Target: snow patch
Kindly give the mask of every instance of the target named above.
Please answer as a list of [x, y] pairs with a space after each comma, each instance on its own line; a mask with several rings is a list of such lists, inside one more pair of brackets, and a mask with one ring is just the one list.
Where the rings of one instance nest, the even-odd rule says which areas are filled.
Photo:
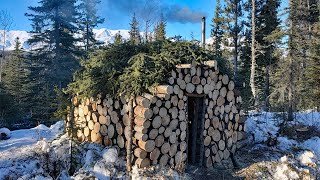
[[13, 148], [17, 148], [23, 146], [35, 144], [40, 140], [51, 140], [55, 138], [60, 134], [62, 133], [64, 128], [64, 125], [63, 121], [59, 121], [53, 125], [49, 128], [44, 125], [41, 124], [34, 128], [17, 130], [11, 132], [11, 138], [9, 139], [0, 141], [0, 152], [3, 151]]
[[320, 132], [320, 112], [315, 112], [312, 110], [307, 110], [309, 111], [295, 113], [295, 121], [303, 125], [308, 126], [313, 126], [317, 128]]
[[116, 148], [107, 148], [103, 150], [102, 154], [103, 158], [106, 161], [104, 162], [110, 163], [108, 162], [112, 163], [115, 163], [117, 161], [118, 157], [118, 152]]
[[316, 157], [314, 153], [310, 151], [304, 151], [304, 152], [300, 154], [298, 158], [301, 164], [308, 166], [315, 167], [316, 165]]
[[278, 148], [283, 151], [286, 151], [291, 149], [292, 147], [297, 145], [298, 144], [297, 141], [290, 139], [289, 139], [286, 137], [278, 137], [277, 140], [279, 144], [278, 143]]
[[255, 112], [251, 112], [248, 117], [245, 123], [245, 129], [249, 136], [250, 140], [256, 143], [259, 143], [267, 141], [269, 137], [275, 137], [278, 133], [279, 129], [278, 124], [279, 126], [279, 119], [274, 116], [274, 113], [267, 112], [263, 112], [260, 114], [256, 114]]
[[277, 166], [276, 171], [274, 175], [274, 179], [279, 180], [284, 180], [295, 179], [299, 179], [299, 177], [298, 173], [294, 171], [286, 164], [281, 164]]
[[5, 139], [9, 139], [11, 137], [11, 133], [9, 129], [7, 128], [0, 128], [0, 140]]
[[318, 157], [316, 158], [320, 158], [320, 138], [318, 137], [314, 137], [312, 138], [307, 140], [300, 145], [301, 148], [310, 150], [311, 151]]

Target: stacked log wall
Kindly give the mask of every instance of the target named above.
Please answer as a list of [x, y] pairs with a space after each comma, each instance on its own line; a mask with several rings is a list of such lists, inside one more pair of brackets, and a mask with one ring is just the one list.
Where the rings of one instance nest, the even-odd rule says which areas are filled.
[[[187, 163], [188, 133], [188, 114], [187, 110], [188, 102], [188, 96], [194, 96], [199, 95], [204, 96], [204, 110], [203, 139], [201, 140], [203, 145], [203, 165], [210, 167], [217, 163], [230, 158], [230, 154], [234, 153], [239, 146], [239, 142], [244, 138], [244, 122], [240, 115], [240, 111], [241, 97], [235, 87], [234, 83], [227, 75], [223, 75], [218, 69], [215, 62], [206, 62], [200, 66], [195, 63], [178, 65], [169, 75], [166, 85], [160, 85], [146, 93], [134, 98], [133, 105], [134, 118], [133, 120], [132, 143], [132, 163], [141, 168], [159, 164], [165, 166], [169, 166], [177, 168], [181, 168]], [[128, 140], [129, 110], [128, 99], [121, 97], [117, 99], [108, 96], [86, 99], [78, 102], [77, 98], [74, 104], [74, 122], [78, 140], [94, 142], [108, 146], [115, 145], [124, 150]], [[67, 124], [70, 123], [70, 118], [67, 118]]]

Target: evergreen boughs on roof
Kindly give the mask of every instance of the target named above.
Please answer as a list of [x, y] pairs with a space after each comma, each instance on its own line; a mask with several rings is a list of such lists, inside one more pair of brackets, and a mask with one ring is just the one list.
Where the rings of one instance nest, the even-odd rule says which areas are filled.
[[[95, 96], [99, 93], [115, 95], [135, 96], [147, 91], [151, 87], [161, 83], [166, 84], [166, 77], [177, 64], [190, 63], [194, 60], [199, 63], [203, 61], [214, 60], [213, 55], [208, 53], [203, 49], [196, 45], [189, 42], [174, 42], [164, 41], [162, 42], [155, 42], [144, 44], [135, 45], [131, 43], [125, 43], [117, 45], [111, 45], [91, 56], [89, 59], [82, 62], [82, 68], [79, 72], [75, 73], [74, 80], [68, 87], [67, 92], [83, 96]], [[219, 62], [218, 65], [220, 70], [225, 70], [223, 63]]]

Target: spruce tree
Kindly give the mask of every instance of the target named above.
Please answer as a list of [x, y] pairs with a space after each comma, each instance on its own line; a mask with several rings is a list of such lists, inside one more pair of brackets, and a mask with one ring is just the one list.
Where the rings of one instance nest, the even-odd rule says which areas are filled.
[[88, 51], [92, 51], [97, 42], [94, 36], [93, 29], [104, 22], [104, 19], [98, 16], [97, 13], [97, 6], [102, 1], [98, 0], [80, 0], [79, 10], [80, 14], [79, 27], [80, 30], [82, 35], [82, 40], [84, 45], [84, 49], [88, 52]]
[[258, 85], [260, 96], [263, 102], [262, 106], [264, 110], [268, 111], [270, 106], [269, 101], [270, 96], [271, 92], [270, 87], [270, 75], [272, 66], [277, 62], [278, 57], [276, 56], [276, 52], [279, 45], [282, 34], [279, 28], [280, 22], [278, 15], [280, 4], [280, 0], [267, 0], [263, 1], [256, 1], [261, 3], [256, 7], [259, 8], [257, 14], [257, 22], [256, 27], [257, 25], [256, 40], [258, 45], [259, 45], [258, 49], [259, 53], [257, 53], [257, 63], [259, 68], [258, 75], [260, 82]]
[[21, 44], [18, 37], [17, 39], [16, 37], [15, 44], [15, 49], [8, 63], [6, 64], [4, 74], [5, 74], [4, 79], [4, 86], [6, 90], [6, 92], [10, 94], [13, 98], [14, 103], [17, 108], [19, 111], [19, 115], [24, 116], [25, 116], [28, 111], [28, 107], [30, 98], [30, 93], [29, 80], [30, 70], [29, 70], [27, 61], [24, 57], [23, 52], [21, 49]]
[[212, 22], [211, 37], [212, 37], [214, 41], [213, 50], [216, 57], [221, 57], [222, 55], [221, 45], [223, 36], [223, 32], [224, 18], [222, 13], [223, 13], [221, 6], [220, 0], [217, 0], [216, 5], [214, 17], [212, 18]]
[[240, 49], [240, 59], [239, 63], [238, 80], [240, 82], [238, 87], [240, 91], [242, 99], [243, 99], [243, 106], [245, 110], [249, 110], [252, 109], [254, 103], [253, 100], [252, 92], [250, 86], [250, 76], [251, 70], [250, 72], [251, 64], [251, 43], [252, 45], [251, 39], [252, 35], [250, 29], [247, 29], [245, 33], [244, 32], [244, 37], [243, 44]]
[[130, 26], [130, 32], [129, 30], [130, 38], [130, 42], [133, 44], [139, 44], [141, 42], [141, 38], [139, 28], [139, 24], [136, 18], [136, 15], [134, 14], [131, 21]]
[[66, 85], [71, 79], [72, 71], [77, 65], [77, 58], [79, 54], [79, 50], [75, 45], [80, 41], [73, 36], [78, 30], [76, 26], [77, 19], [76, 0], [41, 0], [38, 7], [31, 7], [27, 8], [32, 12], [25, 15], [31, 20], [33, 29], [30, 33], [34, 33], [28, 42], [32, 44], [36, 43], [39, 44], [43, 43], [41, 47], [34, 49], [34, 53], [38, 53], [36, 58], [43, 57], [49, 59], [42, 59], [42, 61], [47, 61], [48, 68], [46, 72], [53, 84]]
[[156, 24], [154, 32], [155, 32], [155, 40], [160, 41], [161, 41], [165, 40], [166, 36], [166, 23], [163, 17], [163, 15], [161, 15], [160, 21]]
[[6, 91], [4, 87], [3, 82], [0, 82], [0, 126], [2, 127], [6, 127], [10, 128], [10, 125], [14, 124], [11, 122], [14, 120], [16, 120], [17, 116], [17, 110], [15, 109], [15, 105], [14, 105], [12, 96], [8, 93]]
[[240, 34], [243, 29], [243, 22], [241, 19], [243, 15], [242, 8], [242, 0], [226, 0], [225, 3], [224, 13], [225, 15], [226, 27], [224, 28], [226, 37], [228, 39], [224, 42], [229, 41], [229, 38], [233, 39], [232, 40], [231, 46], [228, 42], [227, 46], [229, 46], [233, 47], [233, 53], [232, 51], [233, 57], [233, 68], [235, 83], [238, 84], [237, 78], [239, 50], [240, 44]]
[[55, 100], [54, 87], [56, 86], [61, 89], [61, 88], [65, 87], [72, 78], [73, 71], [79, 67], [78, 58], [81, 53], [76, 45], [80, 41], [73, 35], [79, 31], [76, 26], [78, 14], [76, 7], [76, 0], [41, 0], [38, 6], [34, 7], [28, 7], [29, 12], [26, 15], [32, 23], [32, 29], [30, 32], [33, 36], [27, 41], [31, 45], [38, 45], [29, 53], [31, 76], [30, 86], [33, 92], [38, 94], [32, 100], [33, 105], [31, 111], [35, 119], [42, 119], [49, 118], [56, 107], [51, 104]]
[[305, 103], [307, 108], [316, 108], [319, 112], [320, 106], [320, 100], [319, 102], [320, 96], [320, 7], [318, 3], [317, 5], [317, 0], [307, 0], [308, 17], [307, 20], [307, 31], [308, 47], [307, 56], [308, 62], [305, 69], [305, 77], [301, 83], [303, 87], [309, 87], [305, 88], [305, 92], [302, 94], [304, 99], [303, 103]]
[[123, 39], [121, 33], [120, 35], [120, 31], [118, 31], [118, 32], [115, 36], [114, 44], [115, 42], [115, 44], [119, 44], [123, 43]]

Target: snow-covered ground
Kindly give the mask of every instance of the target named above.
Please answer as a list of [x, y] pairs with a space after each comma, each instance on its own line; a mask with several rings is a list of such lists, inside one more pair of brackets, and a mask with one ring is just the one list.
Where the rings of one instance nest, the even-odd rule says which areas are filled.
[[[221, 170], [202, 174], [197, 170], [184, 173], [179, 173], [169, 168], [162, 168], [157, 166], [142, 170], [138, 170], [135, 166], [132, 173], [132, 179], [142, 179], [146, 177], [150, 177], [156, 179], [187, 179], [216, 178], [220, 177], [226, 179], [243, 177], [247, 179], [316, 179], [320, 178], [320, 113], [310, 111], [295, 114], [296, 120], [286, 124], [286, 133], [280, 131], [279, 127], [282, 123], [281, 114], [261, 112], [257, 113], [251, 112], [247, 118], [245, 129], [248, 134], [248, 145], [242, 148], [235, 154], [235, 158], [240, 167], [240, 170], [233, 170], [227, 174], [221, 173]], [[123, 152], [119, 152], [117, 148], [113, 147], [104, 147], [98, 144], [86, 143], [81, 144], [73, 142], [71, 148], [71, 142], [67, 135], [63, 133], [63, 122], [61, 121], [49, 127], [41, 125], [31, 129], [23, 129], [10, 132], [11, 138], [6, 140], [0, 140], [0, 180], [5, 179], [98, 179], [128, 179], [125, 166], [125, 159]], [[301, 132], [295, 131], [299, 128]], [[69, 176], [70, 172], [74, 172]]]
[[64, 122], [60, 121], [55, 124], [51, 126], [49, 128], [44, 125], [40, 124], [40, 125], [34, 128], [28, 129], [24, 129], [13, 131], [12, 130], [10, 139], [6, 140], [0, 141], [0, 152], [13, 148], [18, 148], [22, 146], [31, 145], [35, 144], [40, 140], [44, 139], [45, 140], [51, 140], [63, 132], [63, 123]]
[[[320, 140], [319, 136], [315, 136], [308, 139], [304, 139], [306, 140], [298, 143], [296, 139], [299, 137], [294, 138], [285, 136], [281, 134], [279, 125], [280, 126], [283, 121], [280, 114], [272, 113], [268, 112], [256, 113], [250, 112], [246, 121], [245, 128], [248, 135], [249, 142], [256, 143], [262, 143], [266, 142], [271, 139], [276, 139], [277, 143], [277, 148], [284, 151], [289, 150], [293, 148], [297, 148], [308, 149], [312, 151], [320, 158]], [[297, 130], [302, 129], [303, 133], [312, 133], [315, 131], [320, 131], [320, 113], [318, 112], [306, 111], [308, 112], [301, 112], [295, 114], [295, 120], [288, 122], [286, 126], [289, 130], [293, 131], [291, 136], [299, 136], [296, 131]]]
[[[277, 179], [281, 180], [292, 179], [320, 179], [320, 112], [307, 111], [303, 112], [295, 113], [295, 120], [284, 124], [282, 118], [282, 113], [272, 113], [264, 112], [258, 113], [250, 112], [246, 121], [245, 129], [248, 135], [248, 140], [249, 144], [247, 148], [248, 154], [256, 153], [261, 154], [256, 163], [252, 163], [246, 168], [241, 170], [242, 175], [248, 178], [269, 179]], [[280, 125], [284, 126], [282, 132], [280, 132]], [[255, 171], [255, 174], [250, 174], [251, 171]]]

